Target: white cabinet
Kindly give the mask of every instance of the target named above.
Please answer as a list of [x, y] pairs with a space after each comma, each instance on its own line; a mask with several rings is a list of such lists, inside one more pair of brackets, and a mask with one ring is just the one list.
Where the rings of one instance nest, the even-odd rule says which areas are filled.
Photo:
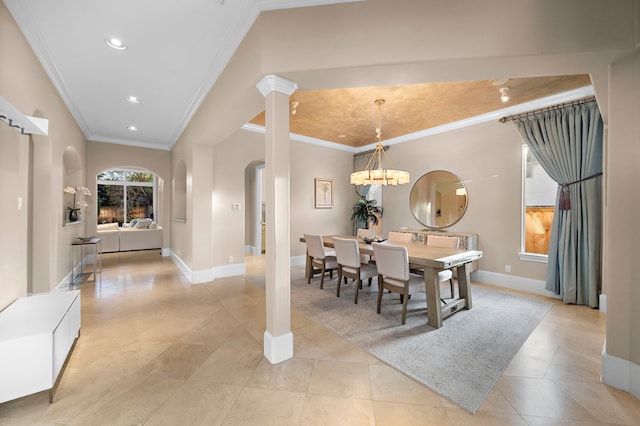
[[45, 390], [49, 389], [51, 401], [61, 371], [80, 330], [80, 291], [73, 291], [43, 294], [18, 299], [0, 313], [0, 403]]

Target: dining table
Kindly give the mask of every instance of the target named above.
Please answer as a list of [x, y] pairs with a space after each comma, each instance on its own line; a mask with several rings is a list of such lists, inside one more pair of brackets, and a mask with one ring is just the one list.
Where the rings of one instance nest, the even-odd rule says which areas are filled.
[[[483, 255], [482, 251], [428, 246], [424, 244], [408, 243], [393, 242], [392, 244], [407, 247], [409, 260], [412, 269], [422, 269], [424, 273], [424, 280], [426, 296], [427, 318], [427, 324], [436, 329], [442, 327], [444, 319], [461, 310], [472, 309], [472, 293], [470, 276], [471, 262], [480, 259]], [[457, 277], [459, 293], [459, 297], [442, 304], [438, 274], [441, 270], [457, 268]], [[360, 253], [373, 256], [373, 247], [356, 236], [333, 235], [324, 235], [322, 240], [325, 247], [333, 248], [333, 237], [348, 238], [358, 240]], [[309, 268], [308, 255], [306, 275], [310, 273]], [[299, 240], [304, 243], [304, 236]]]

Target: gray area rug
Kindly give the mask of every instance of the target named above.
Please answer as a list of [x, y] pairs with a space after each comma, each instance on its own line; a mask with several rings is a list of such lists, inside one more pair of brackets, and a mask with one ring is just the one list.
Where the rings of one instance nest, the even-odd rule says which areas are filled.
[[[353, 304], [354, 285], [352, 281], [341, 289], [341, 298], [336, 298], [336, 279], [325, 278], [324, 290], [319, 289], [319, 275], [308, 285], [305, 279], [294, 273], [291, 279], [291, 305], [315, 321], [365, 350], [382, 361], [426, 386], [470, 413], [474, 414], [506, 367], [551, 307], [549, 303], [472, 286], [473, 309], [461, 311], [446, 319], [442, 328], [435, 329], [427, 325], [425, 292], [415, 294], [409, 299], [406, 324], [401, 326], [401, 305], [397, 294], [384, 293], [381, 314], [376, 314], [377, 284], [375, 278], [371, 287], [364, 286], [360, 292], [358, 305]], [[448, 284], [442, 286], [442, 295], [449, 296], [450, 292]]]

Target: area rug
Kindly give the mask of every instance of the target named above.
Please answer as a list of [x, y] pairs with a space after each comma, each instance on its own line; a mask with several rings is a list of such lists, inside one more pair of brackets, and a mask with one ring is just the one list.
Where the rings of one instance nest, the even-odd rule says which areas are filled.
[[[354, 283], [342, 287], [340, 299], [336, 297], [336, 280], [325, 279], [324, 290], [319, 290], [319, 277], [314, 278], [310, 285], [294, 272], [291, 279], [291, 305], [320, 324], [360, 347], [387, 364], [431, 389], [470, 413], [475, 413], [495, 383], [517, 352], [551, 307], [551, 303], [478, 287], [472, 287], [473, 309], [460, 311], [445, 320], [443, 328], [435, 329], [427, 325], [425, 292], [413, 294], [408, 304], [406, 324], [401, 326], [401, 305], [397, 294], [384, 293], [381, 314], [376, 314], [377, 286], [375, 278], [371, 287], [363, 286], [357, 306], [353, 303]], [[450, 291], [448, 285], [442, 287], [441, 294], [448, 296]]]

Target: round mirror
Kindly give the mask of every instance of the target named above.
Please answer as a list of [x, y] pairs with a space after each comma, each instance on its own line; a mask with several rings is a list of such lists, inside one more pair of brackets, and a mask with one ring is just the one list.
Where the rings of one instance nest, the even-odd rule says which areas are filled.
[[442, 229], [455, 224], [465, 213], [468, 202], [468, 194], [465, 186], [459, 177], [452, 173], [440, 170], [427, 172], [417, 180], [410, 193], [410, 206], [412, 214], [420, 223], [429, 228]]

